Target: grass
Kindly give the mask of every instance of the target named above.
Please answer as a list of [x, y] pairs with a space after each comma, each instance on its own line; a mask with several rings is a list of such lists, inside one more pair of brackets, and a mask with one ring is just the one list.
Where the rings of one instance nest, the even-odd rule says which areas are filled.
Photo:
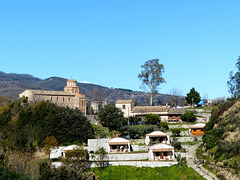
[[187, 166], [184, 162], [181, 169], [180, 169], [178, 165], [176, 165], [169, 167], [158, 167], [154, 168], [146, 167], [139, 168], [141, 167], [127, 166], [115, 166], [105, 167], [101, 173], [100, 168], [92, 168], [91, 171], [92, 171], [98, 176], [100, 180], [104, 179], [105, 180], [151, 180], [155, 179], [162, 180], [193, 180], [191, 179], [198, 180], [203, 180], [204, 178], [202, 177], [196, 172], [191, 168], [187, 167]]
[[0, 180], [31, 180], [31, 179], [22, 174], [16, 172], [12, 172], [5, 169], [4, 168], [0, 167]]

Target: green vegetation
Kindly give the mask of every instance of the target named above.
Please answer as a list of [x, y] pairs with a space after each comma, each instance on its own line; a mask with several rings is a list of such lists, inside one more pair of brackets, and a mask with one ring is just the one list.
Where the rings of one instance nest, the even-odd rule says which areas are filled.
[[162, 75], [164, 72], [164, 66], [163, 64], [159, 64], [159, 59], [153, 59], [145, 62], [145, 64], [140, 67], [144, 69], [139, 73], [138, 77], [142, 82], [143, 87], [142, 87], [145, 91], [145, 87], [146, 85], [149, 89], [150, 99], [150, 106], [152, 106], [152, 100], [154, 96], [158, 93], [158, 86], [163, 83], [165, 83], [165, 81]]
[[159, 121], [159, 115], [155, 114], [146, 114], [145, 116], [145, 120], [147, 124], [152, 125], [156, 125]]
[[227, 81], [227, 86], [228, 84], [229, 91], [232, 95], [232, 97], [236, 99], [239, 98], [240, 92], [240, 55], [238, 59], [237, 60], [237, 61], [236, 65], [235, 65], [238, 70], [233, 76], [233, 71], [230, 72], [229, 81]]
[[182, 121], [187, 122], [195, 122], [196, 121], [196, 117], [194, 113], [195, 112], [189, 111], [187, 111], [182, 115], [181, 116]]
[[196, 104], [199, 103], [200, 99], [201, 100], [200, 94], [194, 89], [196, 88], [192, 88], [189, 93], [186, 94], [186, 100], [188, 104], [192, 104], [192, 103]]
[[29, 178], [24, 175], [23, 174], [9, 171], [1, 167], [0, 168], [0, 179], [3, 180], [30, 180], [30, 178]]
[[[203, 147], [197, 151], [197, 154], [200, 154], [205, 151], [207, 152], [207, 156], [203, 157], [209, 162], [222, 162], [224, 167], [232, 168], [236, 174], [240, 174], [240, 163], [239, 165], [240, 157], [240, 150], [239, 148], [240, 144], [240, 140], [238, 135], [240, 131], [240, 118], [239, 113], [240, 107], [236, 106], [230, 111], [229, 112], [229, 108], [236, 102], [234, 101], [228, 101], [220, 105], [218, 109], [213, 110], [212, 115], [209, 121], [206, 125], [204, 129], [205, 132], [203, 138]], [[224, 111], [228, 111], [228, 113], [223, 116]]]
[[124, 126], [119, 129], [119, 132], [124, 135], [131, 135], [129, 136], [133, 139], [137, 139], [143, 137], [145, 137], [146, 134], [156, 130], [160, 130], [164, 131], [165, 129], [160, 127], [159, 129], [160, 124], [159, 126], [153, 125], [141, 125], [139, 126]]
[[123, 112], [113, 104], [107, 104], [98, 114], [100, 121], [104, 127], [108, 127], [111, 130], [119, 130], [123, 125], [127, 125], [127, 122], [123, 115]]
[[190, 180], [194, 179], [196, 180], [200, 180], [205, 179], [202, 177], [196, 172], [192, 169], [187, 167], [187, 165], [183, 162], [182, 168], [180, 169], [178, 165], [176, 165], [169, 167], [154, 168], [146, 167], [138, 168], [140, 167], [128, 166], [116, 166], [108, 167], [104, 168], [102, 172], [101, 172], [99, 168], [95, 168], [91, 169], [100, 179], [109, 180], [113, 180], [111, 179], [118, 180], [125, 180], [123, 179], [130, 180], [146, 180], [144, 179], [153, 180], [157, 179], [162, 180], [167, 180], [165, 179], [171, 180], [182, 179], [186, 180]]
[[26, 150], [34, 150], [37, 146], [43, 147], [45, 138], [48, 136], [54, 136], [57, 140], [59, 144], [68, 144], [76, 142], [81, 143], [86, 142], [88, 138], [93, 138], [94, 136], [93, 128], [87, 119], [81, 112], [80, 110], [61, 107], [47, 101], [38, 102], [32, 105], [28, 103], [26, 99], [19, 99], [12, 103], [0, 114], [0, 119], [1, 131], [3, 139], [1, 143], [9, 148], [19, 150], [23, 149]]
[[171, 129], [172, 131], [172, 137], [179, 137], [181, 133], [181, 130], [177, 128], [173, 129]]

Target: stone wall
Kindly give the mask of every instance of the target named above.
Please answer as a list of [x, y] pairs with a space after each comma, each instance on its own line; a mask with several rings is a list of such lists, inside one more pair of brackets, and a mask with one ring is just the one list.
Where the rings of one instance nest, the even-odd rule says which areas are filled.
[[95, 153], [98, 149], [102, 147], [107, 151], [107, 143], [105, 143], [106, 141], [106, 139], [88, 139], [88, 150], [89, 152], [93, 152]]
[[[185, 142], [194, 141], [195, 138], [197, 138], [197, 141], [202, 141], [202, 137], [200, 136], [196, 137], [198, 136], [192, 137], [194, 136], [189, 136], [191, 137], [175, 137], [178, 142]], [[171, 142], [173, 139], [174, 138], [171, 138]]]
[[[179, 163], [176, 161], [123, 161], [111, 162], [111, 161], [107, 163], [109, 167], [110, 166], [118, 166], [123, 165], [139, 167], [153, 167], [151, 168], [158, 167], [168, 167], [173, 165], [177, 165]], [[62, 162], [52, 162], [52, 167], [59, 168], [61, 165], [62, 167]], [[92, 162], [90, 166], [91, 168], [95, 167], [99, 167], [99, 164], [94, 162]]]
[[148, 151], [148, 146], [143, 146], [135, 145], [131, 145], [133, 151]]
[[[121, 153], [117, 154], [107, 154], [107, 158], [104, 160], [111, 161], [126, 161], [135, 160], [133, 161], [140, 160], [144, 160], [148, 159], [148, 153], [128, 153], [124, 154], [126, 153], [120, 154]], [[92, 161], [96, 161], [98, 158], [98, 156], [93, 154], [90, 154], [90, 159], [88, 160]]]
[[[178, 162], [176, 161], [119, 161], [117, 162], [109, 162], [108, 165], [111, 166], [118, 166], [123, 165], [127, 166], [144, 167], [153, 167], [151, 168], [158, 167], [167, 167], [178, 164]], [[99, 166], [95, 163], [93, 163], [92, 162], [91, 167], [97, 167]]]

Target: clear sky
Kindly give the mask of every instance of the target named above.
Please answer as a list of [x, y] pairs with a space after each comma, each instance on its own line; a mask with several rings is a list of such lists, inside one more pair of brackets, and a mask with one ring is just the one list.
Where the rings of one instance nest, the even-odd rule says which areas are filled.
[[127, 0], [118, 1], [114, 0], [79, 0], [73, 1], [50, 0], [33, 1], [20, 0], [0, 1], [0, 71], [8, 73], [26, 73], [43, 79], [54, 76], [66, 78], [73, 78], [80, 82], [86, 81], [108, 87], [140, 90], [141, 83], [138, 78], [141, 68], [146, 60], [158, 58], [165, 68], [164, 77], [167, 83], [161, 85], [160, 93], [169, 93], [174, 87], [182, 91], [182, 95], [186, 95], [193, 86], [203, 97], [205, 93], [209, 99], [224, 96], [229, 96], [226, 83], [231, 70], [235, 70], [235, 64], [240, 52], [240, 15], [239, 10], [240, 0], [157, 0], [153, 1]]

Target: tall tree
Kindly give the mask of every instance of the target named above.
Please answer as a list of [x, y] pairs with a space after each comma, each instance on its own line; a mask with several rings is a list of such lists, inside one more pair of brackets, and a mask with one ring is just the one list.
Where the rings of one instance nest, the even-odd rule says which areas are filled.
[[196, 88], [192, 88], [188, 94], [187, 92], [186, 99], [187, 103], [190, 104], [194, 103], [195, 104], [199, 103], [201, 99], [200, 94], [194, 89]]
[[146, 89], [146, 85], [149, 89], [150, 97], [150, 104], [152, 107], [152, 100], [154, 96], [158, 93], [158, 89], [160, 84], [165, 82], [164, 77], [163, 79], [162, 75], [164, 72], [164, 66], [163, 64], [159, 64], [159, 59], [153, 59], [145, 62], [145, 64], [140, 67], [143, 68], [143, 69], [139, 75], [138, 74], [138, 78], [142, 81], [142, 87], [145, 91]]
[[240, 55], [239, 58], [238, 57], [237, 61], [236, 65], [235, 65], [238, 71], [237, 71], [234, 75], [232, 70], [230, 73], [229, 80], [227, 82], [227, 86], [228, 84], [229, 91], [232, 95], [234, 98], [238, 98], [240, 94]]

